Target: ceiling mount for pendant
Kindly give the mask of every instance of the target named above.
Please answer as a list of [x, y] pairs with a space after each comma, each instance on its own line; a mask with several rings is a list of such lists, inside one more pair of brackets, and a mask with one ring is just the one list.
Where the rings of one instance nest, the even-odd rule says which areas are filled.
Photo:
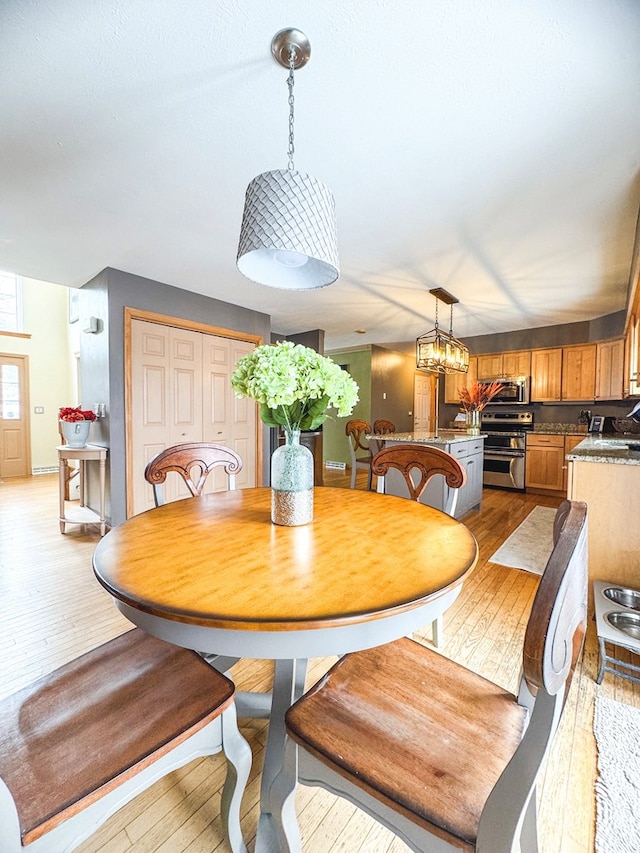
[[287, 28], [278, 32], [274, 37], [272, 41], [271, 50], [273, 56], [278, 63], [289, 70], [290, 64], [290, 57], [291, 47], [294, 47], [294, 59], [293, 66], [296, 71], [309, 61], [311, 49], [310, 43], [306, 35], [300, 31], [294, 28]]

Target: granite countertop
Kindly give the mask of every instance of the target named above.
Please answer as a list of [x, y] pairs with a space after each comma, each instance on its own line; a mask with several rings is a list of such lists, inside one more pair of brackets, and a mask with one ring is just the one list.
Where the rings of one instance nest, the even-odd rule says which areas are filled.
[[587, 435], [587, 426], [583, 425], [556, 423], [535, 423], [532, 432], [535, 433], [552, 434], [575, 435]]
[[401, 432], [379, 435], [381, 434], [367, 434], [367, 439], [403, 442], [411, 442], [435, 444], [451, 444], [477, 440], [486, 438], [486, 433], [481, 433], [477, 435], [473, 435], [459, 430], [450, 430], [442, 429], [437, 433], [426, 431]]
[[[614, 437], [606, 437], [595, 435], [589, 435], [568, 454], [566, 458], [571, 461], [640, 465], [640, 436]], [[630, 445], [638, 449], [630, 449]]]

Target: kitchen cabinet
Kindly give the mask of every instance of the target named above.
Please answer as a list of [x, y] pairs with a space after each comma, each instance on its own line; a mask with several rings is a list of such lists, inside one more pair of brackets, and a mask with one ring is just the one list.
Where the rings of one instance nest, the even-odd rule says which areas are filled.
[[502, 367], [502, 376], [531, 376], [531, 351], [515, 351], [513, 352], [507, 352], [503, 354]]
[[479, 380], [485, 380], [503, 375], [503, 353], [478, 356], [477, 370]]
[[445, 375], [444, 403], [459, 405], [460, 401], [459, 392], [461, 388], [470, 388], [473, 383], [477, 380], [477, 357], [473, 356], [469, 358], [469, 369], [467, 373], [453, 373]]
[[531, 354], [531, 402], [553, 402], [560, 401], [562, 387], [561, 383], [562, 375], [562, 348], [545, 349], [533, 350]]
[[596, 369], [596, 344], [589, 344], [579, 346], [562, 348], [562, 400], [571, 401], [586, 401], [595, 399]]
[[525, 483], [527, 491], [561, 491], [565, 488], [564, 467], [565, 445], [565, 436], [557, 434], [538, 434], [532, 433], [527, 435], [526, 442], [526, 464]]
[[478, 377], [481, 379], [491, 379], [504, 376], [530, 376], [531, 372], [531, 351], [528, 350], [489, 354], [478, 356]]
[[625, 348], [623, 338], [610, 341], [601, 342], [596, 345], [596, 379], [595, 400], [623, 400], [624, 362]]
[[584, 433], [579, 435], [565, 435], [564, 440], [564, 450], [565, 458], [563, 461], [563, 491], [568, 494], [568, 478], [569, 464], [566, 459], [566, 456], [580, 443], [587, 437]]

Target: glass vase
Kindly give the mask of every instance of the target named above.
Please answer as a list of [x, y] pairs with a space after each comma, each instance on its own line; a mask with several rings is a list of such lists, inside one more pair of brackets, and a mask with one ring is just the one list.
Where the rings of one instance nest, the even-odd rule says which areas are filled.
[[271, 460], [271, 519], [273, 523], [285, 526], [299, 526], [310, 522], [313, 518], [314, 461], [312, 452], [300, 442], [300, 430], [285, 431], [285, 444], [278, 447], [273, 453]]
[[476, 435], [480, 434], [480, 430], [481, 414], [479, 409], [472, 409], [466, 411], [466, 429], [467, 433]]
[[60, 421], [62, 431], [66, 446], [73, 448], [84, 448], [86, 445], [91, 425], [91, 421], [85, 420], [72, 422]]

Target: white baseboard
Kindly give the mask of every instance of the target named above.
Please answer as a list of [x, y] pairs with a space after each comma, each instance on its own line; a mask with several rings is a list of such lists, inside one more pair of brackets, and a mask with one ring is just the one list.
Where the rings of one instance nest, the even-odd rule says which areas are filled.
[[342, 470], [346, 470], [346, 463], [338, 461], [327, 460], [324, 467], [328, 468]]

